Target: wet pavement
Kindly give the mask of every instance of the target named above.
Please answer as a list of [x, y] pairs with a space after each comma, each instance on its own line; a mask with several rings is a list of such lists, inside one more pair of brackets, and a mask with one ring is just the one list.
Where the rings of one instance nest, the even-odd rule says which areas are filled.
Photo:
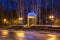
[[0, 40], [60, 40], [60, 33], [54, 33], [52, 32], [53, 33], [50, 32], [45, 31], [47, 32], [44, 31], [25, 31], [17, 30], [19, 31], [13, 30], [0, 30]]

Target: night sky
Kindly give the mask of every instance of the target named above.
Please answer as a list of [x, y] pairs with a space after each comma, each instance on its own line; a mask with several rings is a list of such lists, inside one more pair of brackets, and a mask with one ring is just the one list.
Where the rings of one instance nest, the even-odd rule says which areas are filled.
[[[12, 0], [0, 0], [0, 7], [1, 5], [4, 9], [5, 10], [13, 10], [11, 9], [16, 10], [17, 6], [17, 4], [18, 4], [16, 0], [13, 0], [13, 4], [11, 1]], [[53, 0], [53, 3], [52, 3], [52, 0], [50, 0], [48, 4], [48, 8], [51, 8], [52, 6], [52, 4], [54, 4], [54, 3], [58, 6], [60, 7], [60, 0]], [[27, 8], [28, 6], [30, 9], [31, 3], [30, 5], [30, 0], [26, 0], [27, 4]], [[44, 8], [45, 8], [45, 1], [43, 0], [42, 1], [41, 5], [42, 4], [41, 6]], [[38, 0], [34, 0], [34, 3], [37, 4], [38, 2]], [[22, 0], [23, 2], [25, 1], [23, 0]]]

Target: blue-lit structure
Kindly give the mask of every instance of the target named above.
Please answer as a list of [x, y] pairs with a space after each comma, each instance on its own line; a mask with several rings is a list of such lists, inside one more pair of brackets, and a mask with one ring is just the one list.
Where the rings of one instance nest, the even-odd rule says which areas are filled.
[[30, 14], [29, 12], [27, 16], [33, 16], [37, 17], [36, 13], [32, 12], [30, 12]]
[[37, 17], [36, 12], [35, 14], [33, 10], [32, 12], [28, 13], [27, 18], [27, 22], [29, 23], [26, 23], [30, 26], [31, 25], [37, 25]]

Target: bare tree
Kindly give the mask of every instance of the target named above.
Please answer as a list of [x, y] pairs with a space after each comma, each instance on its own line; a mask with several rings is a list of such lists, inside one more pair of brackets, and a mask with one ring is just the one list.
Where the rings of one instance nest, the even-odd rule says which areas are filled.
[[47, 7], [50, 0], [43, 0], [45, 1], [46, 9], [46, 24], [47, 22]]

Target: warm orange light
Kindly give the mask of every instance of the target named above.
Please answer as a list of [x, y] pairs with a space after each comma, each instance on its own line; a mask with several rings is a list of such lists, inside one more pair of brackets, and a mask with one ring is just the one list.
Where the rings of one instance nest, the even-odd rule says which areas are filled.
[[9, 32], [8, 30], [2, 30], [1, 34], [3, 38], [4, 37], [8, 36]]
[[55, 17], [53, 16], [49, 16], [49, 19], [53, 19]]
[[28, 18], [35, 18], [35, 16], [28, 16]]
[[23, 20], [22, 16], [21, 18], [18, 18], [18, 20]]
[[5, 22], [8, 20], [6, 19], [2, 20]]
[[16, 37], [20, 37], [18, 38], [22, 37], [25, 37], [25, 34], [22, 30], [21, 32], [19, 31], [16, 32]]
[[57, 40], [57, 35], [50, 34], [46, 35], [50, 37], [46, 40]]

